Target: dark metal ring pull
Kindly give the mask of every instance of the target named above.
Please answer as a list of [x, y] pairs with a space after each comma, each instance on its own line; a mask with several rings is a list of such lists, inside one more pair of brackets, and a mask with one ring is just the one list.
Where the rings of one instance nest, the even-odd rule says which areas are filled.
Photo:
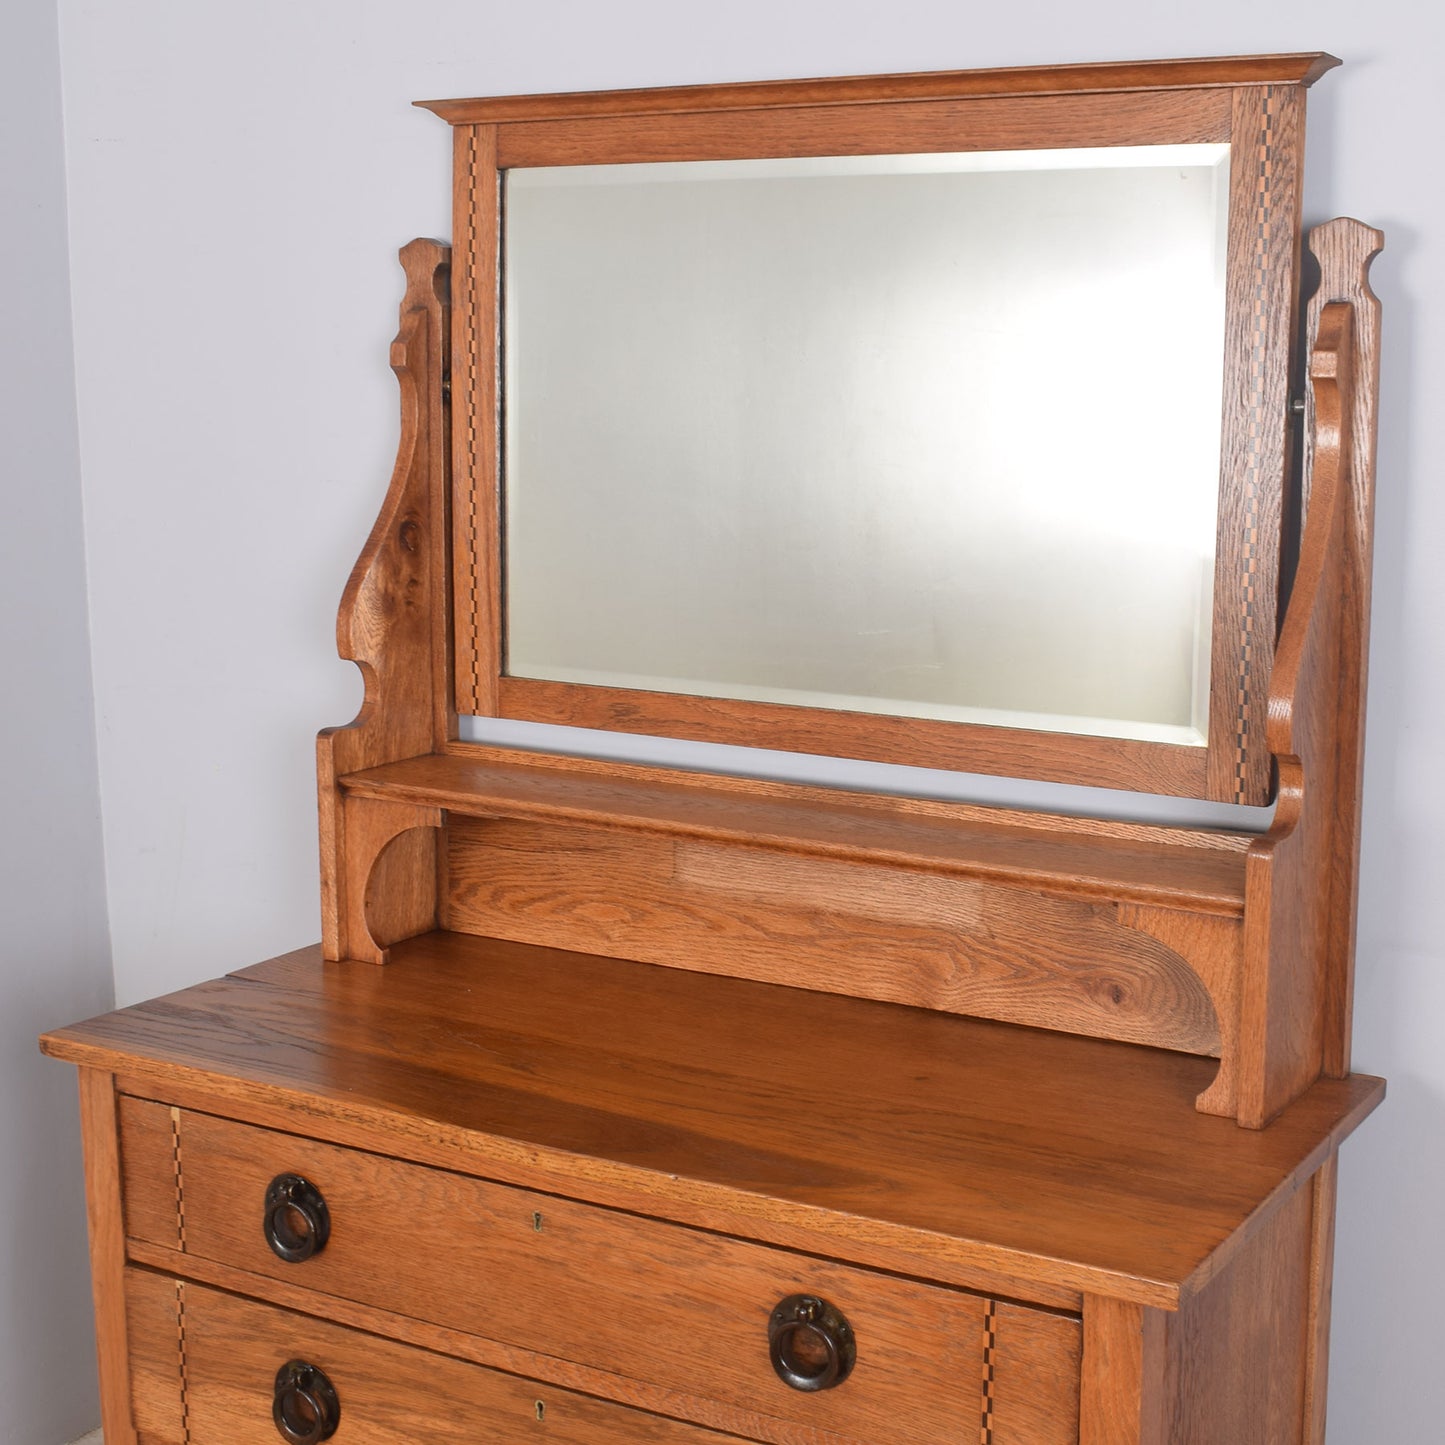
[[316, 1186], [297, 1174], [282, 1174], [273, 1179], [266, 1189], [263, 1224], [265, 1238], [272, 1251], [282, 1260], [293, 1263], [301, 1262], [320, 1252], [325, 1247], [330, 1231], [329, 1211], [324, 1198]]
[[774, 1370], [787, 1385], [801, 1391], [817, 1391], [834, 1387], [847, 1378], [857, 1360], [853, 1330], [842, 1312], [825, 1300], [809, 1295], [794, 1295], [784, 1299], [774, 1308], [769, 1321], [770, 1356]]
[[281, 1367], [276, 1374], [273, 1407], [273, 1420], [281, 1437], [294, 1445], [318, 1445], [336, 1433], [340, 1420], [340, 1404], [334, 1386], [322, 1370], [304, 1361], [292, 1360]]

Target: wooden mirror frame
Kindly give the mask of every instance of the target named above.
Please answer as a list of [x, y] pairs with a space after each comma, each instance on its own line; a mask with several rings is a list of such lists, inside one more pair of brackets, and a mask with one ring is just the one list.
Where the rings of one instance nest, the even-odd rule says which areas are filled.
[[[455, 127], [455, 167], [451, 389], [453, 473], [451, 542], [456, 712], [1254, 804], [1267, 802], [1272, 784], [1265, 721], [1280, 605], [1281, 544], [1293, 449], [1291, 386], [1298, 335], [1300, 184], [1306, 90], [1336, 59], [1311, 53], [1280, 56], [1040, 68], [423, 102]], [[1207, 744], [1203, 747], [519, 678], [505, 673], [500, 405], [501, 173], [510, 167], [863, 154], [1204, 143], [1231, 144], [1220, 482]], [[1069, 351], [1087, 365], [1088, 340], [1063, 328], [1056, 363], [1063, 371]]]

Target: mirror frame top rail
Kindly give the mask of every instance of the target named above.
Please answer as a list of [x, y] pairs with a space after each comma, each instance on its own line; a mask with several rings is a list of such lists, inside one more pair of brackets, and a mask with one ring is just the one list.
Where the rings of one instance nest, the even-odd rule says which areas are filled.
[[414, 103], [454, 124], [494, 123], [572, 117], [764, 108], [774, 106], [851, 104], [1005, 96], [1271, 85], [1310, 85], [1341, 60], [1322, 51], [1287, 54], [1129, 62], [1111, 62], [734, 83], [419, 101]]
[[[1280, 606], [1281, 552], [1296, 443], [1290, 392], [1298, 341], [1301, 176], [1306, 88], [1339, 61], [1323, 54], [1008, 69], [417, 102], [453, 124], [455, 165], [451, 361], [451, 581], [456, 712], [1253, 804], [1268, 801], [1272, 775], [1264, 728]], [[507, 168], [640, 162], [1194, 143], [1226, 142], [1231, 152], [1220, 481], [1207, 746], [1203, 747], [529, 679], [506, 675], [504, 654], [500, 373], [501, 175]], [[1071, 369], [1090, 366], [1090, 341], [1061, 318], [1056, 351], [1039, 362], [1063, 386]]]

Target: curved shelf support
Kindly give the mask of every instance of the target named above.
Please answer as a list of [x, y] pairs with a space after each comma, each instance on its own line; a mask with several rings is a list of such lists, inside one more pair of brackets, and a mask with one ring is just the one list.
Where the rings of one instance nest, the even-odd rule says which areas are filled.
[[344, 839], [347, 884], [341, 923], [342, 958], [379, 964], [387, 963], [389, 946], [438, 926], [437, 840], [444, 817], [442, 810], [402, 804], [350, 799], [344, 806]]
[[1237, 1112], [1241, 959], [1241, 927], [1239, 919], [1181, 910], [1122, 905], [1119, 920], [1130, 927], [1150, 935], [1178, 955], [1200, 981], [1213, 1007], [1218, 1043], [1213, 1050], [1221, 1065], [1212, 1083], [1195, 1099], [1198, 1111], [1233, 1118]]

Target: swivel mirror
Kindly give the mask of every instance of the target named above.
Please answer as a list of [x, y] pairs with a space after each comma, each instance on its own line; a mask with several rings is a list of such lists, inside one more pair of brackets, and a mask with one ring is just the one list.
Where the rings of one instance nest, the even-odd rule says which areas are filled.
[[1037, 91], [988, 98], [947, 77], [916, 77], [882, 104], [863, 81], [825, 106], [769, 109], [719, 91], [666, 126], [626, 97], [563, 98], [548, 118], [512, 116], [507, 101], [435, 104], [459, 128], [459, 265], [475, 299], [457, 325], [457, 640], [458, 710], [1261, 803], [1269, 782], [1261, 732], [1276, 614], [1298, 247], [1296, 173], [1302, 88], [1326, 63], [1306, 56], [1244, 88], [1234, 68], [1159, 67], [1162, 86], [1115, 89], [1107, 66], [1057, 72]]

